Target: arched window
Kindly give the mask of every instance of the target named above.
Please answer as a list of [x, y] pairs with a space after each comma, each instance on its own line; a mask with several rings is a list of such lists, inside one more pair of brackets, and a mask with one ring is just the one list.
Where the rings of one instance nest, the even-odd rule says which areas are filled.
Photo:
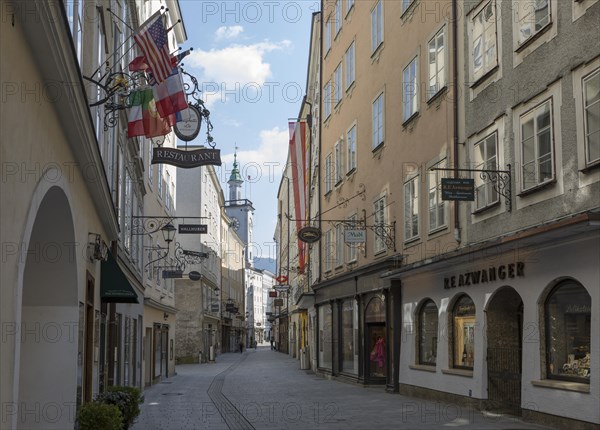
[[469, 296], [463, 294], [456, 302], [453, 309], [453, 339], [454, 343], [453, 352], [453, 364], [455, 368], [473, 369], [474, 359], [474, 345], [475, 315], [475, 305]]
[[418, 318], [419, 336], [418, 340], [419, 344], [418, 351], [418, 364], [436, 366], [438, 333], [438, 311], [437, 307], [433, 301], [428, 299], [421, 307], [419, 313]]
[[588, 383], [590, 376], [590, 345], [591, 323], [591, 297], [584, 287], [574, 281], [565, 281], [557, 285], [548, 296], [545, 303], [546, 348], [547, 358], [546, 363], [547, 377], [553, 379], [562, 379]]

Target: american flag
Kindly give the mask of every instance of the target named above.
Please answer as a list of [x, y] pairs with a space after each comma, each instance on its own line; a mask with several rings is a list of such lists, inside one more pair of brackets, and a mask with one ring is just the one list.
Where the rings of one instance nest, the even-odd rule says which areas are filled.
[[144, 55], [149, 66], [152, 70], [157, 83], [161, 83], [169, 77], [172, 70], [171, 59], [167, 39], [167, 33], [162, 20], [162, 15], [159, 11], [145, 23], [141, 27], [139, 31], [134, 35], [134, 39]]

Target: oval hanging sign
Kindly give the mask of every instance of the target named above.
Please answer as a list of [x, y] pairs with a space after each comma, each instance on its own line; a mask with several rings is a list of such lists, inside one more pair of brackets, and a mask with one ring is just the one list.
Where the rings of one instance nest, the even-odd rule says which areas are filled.
[[288, 277], [284, 275], [281, 275], [275, 278], [278, 283], [281, 284], [286, 283], [288, 281]]
[[201, 127], [201, 121], [202, 119], [200, 111], [193, 104], [189, 104], [187, 109], [184, 110], [180, 113], [182, 120], [178, 122], [172, 127], [175, 134], [180, 140], [188, 142], [195, 139], [199, 134]]
[[306, 243], [314, 243], [320, 240], [321, 236], [321, 230], [316, 227], [307, 226], [300, 229], [298, 233], [298, 239]]

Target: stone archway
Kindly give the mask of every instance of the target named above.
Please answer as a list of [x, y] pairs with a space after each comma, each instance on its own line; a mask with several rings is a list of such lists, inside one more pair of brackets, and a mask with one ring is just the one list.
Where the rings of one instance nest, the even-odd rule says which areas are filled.
[[18, 411], [17, 428], [32, 429], [56, 429], [73, 428], [77, 401], [78, 373], [79, 311], [78, 301], [76, 245], [72, 213], [67, 197], [61, 188], [54, 186], [46, 192], [37, 210], [29, 239], [23, 274], [20, 329], [21, 335], [18, 368]]
[[521, 406], [522, 353], [523, 311], [523, 303], [519, 294], [511, 287], [506, 286], [497, 290], [489, 301], [486, 311], [487, 341], [488, 402], [488, 408], [505, 411], [520, 416]]

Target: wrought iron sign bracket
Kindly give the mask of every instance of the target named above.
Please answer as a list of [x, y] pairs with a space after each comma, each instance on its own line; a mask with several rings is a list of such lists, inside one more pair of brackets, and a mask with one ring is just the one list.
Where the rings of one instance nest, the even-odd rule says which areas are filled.
[[207, 217], [179, 217], [157, 216], [132, 216], [132, 235], [140, 235], [153, 234], [159, 231], [164, 227], [175, 220], [181, 220], [185, 223], [185, 220], [191, 220], [210, 219]]
[[442, 171], [479, 173], [480, 179], [484, 181], [489, 181], [493, 184], [493, 189], [500, 195], [505, 198], [505, 204], [506, 202], [508, 212], [512, 212], [512, 181], [511, 164], [507, 164], [508, 170], [469, 169], [439, 168], [431, 168], [430, 171]]

